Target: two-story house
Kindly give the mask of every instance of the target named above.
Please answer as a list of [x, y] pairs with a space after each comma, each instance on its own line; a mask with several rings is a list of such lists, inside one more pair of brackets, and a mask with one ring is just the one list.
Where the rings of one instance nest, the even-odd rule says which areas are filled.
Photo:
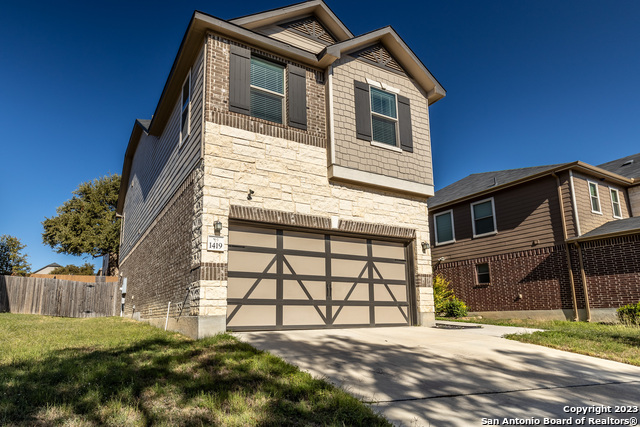
[[124, 315], [199, 337], [227, 330], [241, 330], [429, 325], [434, 321], [427, 201], [434, 194], [429, 129], [429, 106], [445, 96], [445, 90], [391, 26], [355, 37], [322, 0], [314, 0], [226, 21], [198, 11], [194, 12], [151, 120], [136, 120], [125, 155], [117, 212], [122, 218], [120, 273], [126, 288]]
[[473, 174], [440, 190], [428, 201], [430, 218], [432, 254], [436, 273], [450, 280], [457, 295], [467, 303], [472, 313], [490, 317], [515, 318], [529, 317], [563, 319], [612, 320], [618, 307], [640, 301], [640, 153], [596, 166], [578, 162]]

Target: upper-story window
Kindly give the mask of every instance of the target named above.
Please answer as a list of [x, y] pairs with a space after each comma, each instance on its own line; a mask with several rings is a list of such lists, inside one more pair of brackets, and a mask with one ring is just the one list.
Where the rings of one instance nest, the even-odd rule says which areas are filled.
[[614, 218], [622, 218], [622, 214], [620, 202], [619, 192], [617, 189], [611, 188], [610, 189], [610, 193]]
[[600, 214], [602, 213], [601, 208], [599, 196], [598, 184], [594, 182], [588, 181], [591, 208], [592, 212]]
[[438, 245], [455, 242], [455, 235], [453, 217], [453, 212], [454, 211], [450, 210], [445, 212], [439, 213], [434, 215], [435, 231], [435, 239], [436, 245]]
[[253, 55], [249, 49], [232, 44], [230, 48], [229, 73], [229, 110], [233, 112], [252, 116], [264, 120], [279, 124], [283, 124], [303, 130], [307, 130], [306, 73], [306, 69], [295, 65], [268, 59], [260, 56]]
[[[356, 138], [363, 140], [370, 141], [372, 145], [391, 149], [398, 152], [402, 151], [413, 152], [413, 147], [410, 100], [391, 89], [381, 83], [375, 82], [371, 84], [358, 81], [354, 82], [356, 130]], [[388, 90], [384, 90], [385, 86]]]
[[190, 71], [183, 85], [182, 89], [181, 102], [181, 116], [180, 139], [180, 144], [182, 144], [188, 137], [190, 133], [190, 106], [191, 84], [191, 73]]
[[390, 145], [391, 146], [397, 146], [397, 117], [396, 94], [381, 90], [371, 86], [370, 94], [371, 96], [372, 132], [372, 137], [374, 141]]
[[494, 200], [491, 198], [476, 202], [471, 204], [472, 222], [473, 234], [476, 237], [497, 233], [497, 229], [495, 215]]
[[278, 123], [283, 123], [284, 89], [284, 66], [260, 58], [252, 57], [250, 71], [250, 94], [251, 102], [250, 112], [251, 116]]

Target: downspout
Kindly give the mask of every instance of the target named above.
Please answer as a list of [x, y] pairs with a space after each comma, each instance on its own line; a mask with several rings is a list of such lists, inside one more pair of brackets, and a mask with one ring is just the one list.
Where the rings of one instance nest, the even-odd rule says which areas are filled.
[[579, 242], [575, 242], [575, 246], [577, 247], [578, 251], [580, 270], [581, 274], [581, 278], [583, 285], [583, 290], [585, 299], [586, 321], [591, 323], [591, 314], [590, 309], [588, 289], [584, 267], [583, 263], [583, 259], [581, 246]]
[[570, 283], [572, 295], [573, 308], [574, 314], [574, 322], [579, 320], [576, 295], [575, 284], [572, 270], [572, 266], [570, 254], [570, 248], [567, 239], [568, 239], [566, 225], [566, 221], [564, 211], [563, 199], [562, 195], [561, 184], [559, 176], [555, 172], [551, 175], [556, 178], [558, 197], [561, 217], [563, 236], [567, 262]]

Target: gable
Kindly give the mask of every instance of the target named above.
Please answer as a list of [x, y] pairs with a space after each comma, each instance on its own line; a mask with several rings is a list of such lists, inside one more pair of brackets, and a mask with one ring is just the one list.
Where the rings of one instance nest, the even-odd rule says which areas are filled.
[[298, 33], [303, 34], [312, 39], [314, 39], [327, 44], [332, 44], [337, 41], [315, 16], [311, 16], [283, 24], [279, 25], [283, 28], [298, 32]]
[[377, 43], [373, 45], [349, 54], [351, 56], [362, 60], [385, 69], [405, 74], [404, 70], [391, 54], [387, 51], [381, 43]]
[[288, 44], [316, 54], [320, 53], [326, 46], [334, 43], [337, 41], [314, 14], [300, 19], [290, 20], [283, 23], [273, 24], [258, 28], [254, 30], [258, 33]]

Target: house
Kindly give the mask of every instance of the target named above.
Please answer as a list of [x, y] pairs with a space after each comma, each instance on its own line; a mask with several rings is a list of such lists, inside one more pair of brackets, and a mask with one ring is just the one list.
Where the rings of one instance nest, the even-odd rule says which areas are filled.
[[428, 201], [434, 271], [451, 281], [457, 296], [466, 302], [472, 313], [490, 317], [526, 317], [606, 321], [615, 319], [615, 308], [640, 301], [640, 153], [596, 166], [579, 161], [568, 163], [473, 174], [440, 190]]
[[122, 219], [119, 269], [126, 292], [123, 314], [199, 338], [227, 330], [247, 330], [428, 325], [434, 322], [427, 201], [434, 194], [429, 129], [429, 106], [445, 96], [445, 90], [391, 26], [355, 37], [322, 0], [314, 0], [225, 21], [202, 12], [194, 12], [151, 120], [135, 120], [125, 156], [117, 212]]
[[57, 268], [63, 267], [62, 266], [56, 263], [52, 263], [48, 265], [39, 269], [31, 274], [31, 275], [36, 274], [49, 274], [54, 270]]

